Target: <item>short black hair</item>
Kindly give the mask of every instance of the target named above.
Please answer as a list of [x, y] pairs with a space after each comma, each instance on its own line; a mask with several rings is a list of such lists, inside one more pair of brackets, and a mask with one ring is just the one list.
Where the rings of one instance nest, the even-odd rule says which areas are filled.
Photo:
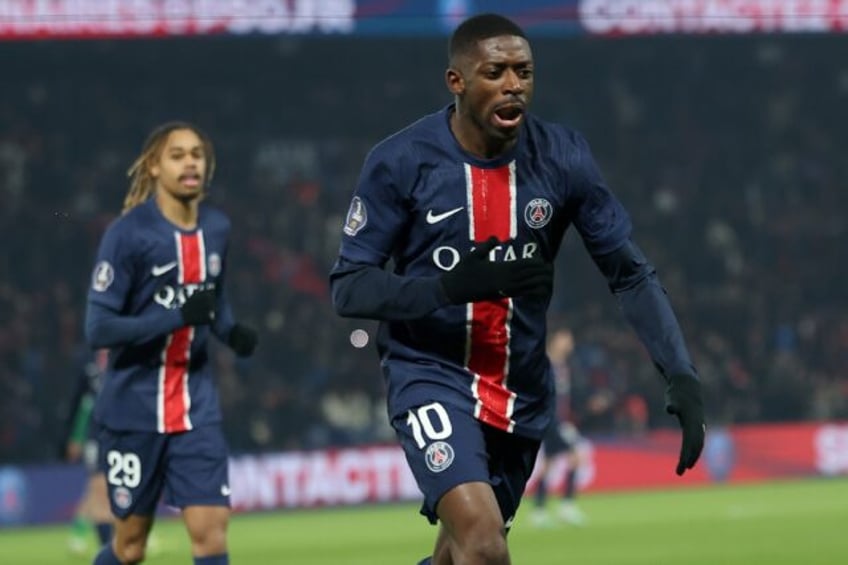
[[508, 18], [495, 13], [486, 13], [473, 16], [465, 20], [455, 29], [450, 38], [448, 53], [449, 61], [453, 61], [456, 56], [466, 53], [475, 47], [478, 42], [490, 38], [505, 35], [519, 36], [526, 39], [525, 33], [520, 26]]

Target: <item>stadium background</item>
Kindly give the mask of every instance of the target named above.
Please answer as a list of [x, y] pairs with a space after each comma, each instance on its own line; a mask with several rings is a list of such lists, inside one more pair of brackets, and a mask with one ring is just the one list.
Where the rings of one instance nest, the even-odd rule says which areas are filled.
[[[0, 483], [2, 524], [61, 520], [71, 502], [34, 517], [19, 510], [39, 489], [24, 484], [40, 473], [74, 473], [59, 462], [59, 446], [74, 378], [83, 348], [82, 313], [95, 246], [104, 227], [118, 213], [127, 186], [124, 173], [153, 124], [176, 118], [195, 122], [212, 134], [220, 162], [210, 197], [234, 219], [228, 288], [237, 314], [260, 329], [261, 346], [253, 360], [238, 363], [224, 347], [215, 349], [227, 433], [235, 455], [248, 458], [335, 453], [341, 448], [367, 459], [393, 441], [383, 413], [383, 387], [372, 345], [353, 347], [350, 333], [361, 328], [373, 336], [373, 324], [339, 319], [331, 313], [325, 276], [336, 253], [342, 219], [364, 155], [373, 142], [450, 101], [443, 83], [448, 29], [465, 14], [489, 9], [513, 16], [529, 30], [538, 69], [534, 112], [584, 131], [608, 180], [633, 215], [636, 237], [655, 263], [672, 298], [704, 381], [709, 423], [731, 440], [777, 445], [770, 454], [754, 453], [749, 477], [848, 473], [848, 330], [845, 247], [848, 218], [848, 128], [848, 7], [842, 3], [768, 0], [738, 2], [668, 1], [645, 3], [622, 0], [491, 2], [336, 1], [148, 2], [149, 12], [101, 11], [133, 3], [37, 2], [0, 0], [0, 308]], [[576, 331], [574, 406], [580, 427], [601, 446], [659, 446], [670, 470], [675, 422], [663, 413], [659, 378], [573, 233], [558, 260], [558, 282], [552, 313]], [[694, 479], [723, 480], [733, 471], [709, 468]], [[403, 484], [386, 499], [415, 497]]]

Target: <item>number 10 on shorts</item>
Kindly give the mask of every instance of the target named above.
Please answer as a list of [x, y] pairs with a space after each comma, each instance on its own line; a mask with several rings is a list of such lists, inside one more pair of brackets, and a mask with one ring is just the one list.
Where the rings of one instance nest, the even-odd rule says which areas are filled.
[[409, 410], [406, 423], [411, 427], [413, 436], [419, 449], [423, 449], [427, 444], [425, 437], [431, 441], [443, 440], [451, 436], [453, 432], [451, 423], [446, 410], [440, 403], [436, 402], [419, 407], [414, 410]]

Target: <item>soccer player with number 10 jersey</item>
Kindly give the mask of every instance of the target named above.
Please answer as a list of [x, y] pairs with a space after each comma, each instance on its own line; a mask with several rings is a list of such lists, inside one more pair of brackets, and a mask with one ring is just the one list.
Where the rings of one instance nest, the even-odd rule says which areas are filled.
[[432, 524], [441, 523], [433, 552], [421, 564], [505, 565], [511, 562], [506, 540], [543, 436], [553, 416], [554, 386], [546, 349], [546, 317], [554, 282], [552, 265], [566, 230], [573, 225], [662, 376], [668, 412], [678, 417], [684, 435], [676, 472], [680, 475], [695, 465], [703, 446], [705, 430], [699, 380], [668, 298], [652, 266], [632, 238], [630, 217], [601, 177], [586, 140], [573, 129], [546, 122], [528, 112], [535, 71], [530, 45], [522, 29], [508, 18], [485, 13], [466, 20], [451, 34], [446, 84], [455, 102], [381, 141], [367, 156], [345, 221], [339, 255], [330, 275], [335, 310], [342, 316], [381, 320], [377, 344], [388, 392], [388, 414], [424, 497], [422, 512]]

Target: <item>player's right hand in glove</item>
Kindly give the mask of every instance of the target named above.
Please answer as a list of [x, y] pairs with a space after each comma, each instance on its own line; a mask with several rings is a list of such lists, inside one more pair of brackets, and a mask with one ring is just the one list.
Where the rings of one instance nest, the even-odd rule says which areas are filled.
[[670, 414], [677, 416], [682, 430], [682, 444], [678, 463], [676, 469], [677, 475], [682, 475], [688, 469], [692, 469], [696, 463], [704, 446], [705, 436], [705, 422], [701, 392], [700, 381], [689, 375], [672, 375], [669, 379], [665, 395], [666, 399], [666, 411]]
[[452, 304], [458, 304], [526, 295], [546, 296], [551, 292], [553, 281], [553, 266], [540, 257], [526, 258], [497, 262], [490, 261], [489, 254], [500, 243], [495, 237], [491, 237], [463, 256], [453, 269], [442, 275], [441, 281], [447, 297]]
[[197, 290], [188, 297], [180, 310], [183, 322], [187, 326], [206, 325], [214, 322], [217, 305], [217, 299], [214, 289], [206, 289], [204, 290]]

